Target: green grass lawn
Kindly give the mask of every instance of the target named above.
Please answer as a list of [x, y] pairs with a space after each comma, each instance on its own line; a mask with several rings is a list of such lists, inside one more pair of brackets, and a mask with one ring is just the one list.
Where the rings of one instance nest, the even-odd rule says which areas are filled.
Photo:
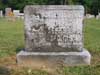
[[23, 27], [23, 21], [22, 20], [18, 20], [15, 22], [8, 21], [5, 19], [0, 19], [0, 57], [5, 57], [11, 55], [15, 54], [13, 55], [15, 55], [17, 50], [19, 50], [19, 49], [24, 47], [24, 37], [23, 34], [24, 36], [23, 30], [24, 32]]
[[[23, 48], [24, 48], [24, 24], [22, 20], [16, 20], [15, 22], [7, 21], [6, 19], [2, 18], [0, 18], [0, 75], [50, 75], [52, 74], [43, 70], [39, 70], [33, 69], [32, 68], [31, 73], [28, 73], [29, 68], [21, 68], [17, 66], [16, 61], [16, 53]], [[100, 75], [100, 20], [92, 19], [86, 19], [84, 22], [84, 45], [86, 49], [88, 49], [92, 56], [92, 61], [90, 66], [86, 66], [70, 67], [61, 67], [60, 69], [56, 70], [56, 74], [57, 73], [61, 75]]]

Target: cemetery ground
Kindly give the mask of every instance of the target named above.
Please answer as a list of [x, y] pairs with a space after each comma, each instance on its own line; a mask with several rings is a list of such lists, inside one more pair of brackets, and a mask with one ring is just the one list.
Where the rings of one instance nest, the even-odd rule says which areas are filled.
[[[7, 21], [6, 19], [2, 18], [0, 18], [0, 75], [53, 75], [51, 72], [46, 71], [42, 69], [41, 70], [37, 69], [30, 69], [25, 67], [21, 67], [16, 64], [16, 55], [20, 50], [24, 48], [24, 24], [22, 20], [20, 19], [16, 20], [15, 22]], [[54, 72], [60, 75], [100, 75], [100, 18], [99, 20], [93, 19], [87, 19], [85, 20], [84, 21], [84, 45], [86, 49], [90, 52], [92, 56], [91, 65], [85, 66], [77, 66], [71, 67], [73, 66], [66, 67], [62, 66]], [[54, 75], [57, 75], [55, 73]]]

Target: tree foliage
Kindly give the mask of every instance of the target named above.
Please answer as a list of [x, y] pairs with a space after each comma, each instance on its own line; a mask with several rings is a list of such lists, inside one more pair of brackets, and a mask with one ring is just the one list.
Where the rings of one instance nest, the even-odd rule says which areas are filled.
[[15, 9], [24, 10], [22, 9], [26, 6], [24, 5], [81, 5], [79, 4], [84, 5], [85, 9], [86, 9], [86, 13], [89, 13], [97, 15], [98, 13], [99, 11], [100, 13], [100, 0], [0, 0], [0, 9], [4, 10], [6, 7], [12, 7], [10, 8]]

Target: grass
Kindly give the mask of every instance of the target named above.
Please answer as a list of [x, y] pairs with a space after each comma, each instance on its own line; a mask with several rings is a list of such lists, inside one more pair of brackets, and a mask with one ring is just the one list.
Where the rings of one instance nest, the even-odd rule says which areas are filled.
[[17, 50], [19, 50], [19, 49], [24, 47], [24, 43], [23, 30], [24, 32], [23, 27], [23, 21], [19, 20], [18, 20], [15, 22], [11, 22], [4, 19], [0, 19], [0, 57], [4, 57], [7, 56], [15, 54], [13, 55], [15, 55]]
[[100, 52], [100, 18], [99, 20], [93, 19], [89, 20], [85, 20], [84, 33], [85, 38], [84, 36], [85, 40], [84, 38], [85, 47], [90, 51], [95, 52]]
[[[16, 63], [16, 53], [23, 48], [24, 48], [24, 27], [23, 27], [24, 25], [22, 20], [16, 20], [15, 22], [7, 21], [6, 19], [2, 18], [0, 18], [0, 75], [51, 75], [51, 73], [47, 72], [48, 71], [34, 69], [24, 68], [18, 67]], [[84, 22], [84, 44], [85, 48], [89, 50], [92, 56], [92, 61], [90, 66], [79, 66], [77, 67], [78, 66], [70, 67], [61, 67], [60, 69], [56, 70], [56, 73], [60, 75], [100, 75], [100, 20], [92, 19], [86, 19]], [[29, 74], [30, 69], [31, 71]]]

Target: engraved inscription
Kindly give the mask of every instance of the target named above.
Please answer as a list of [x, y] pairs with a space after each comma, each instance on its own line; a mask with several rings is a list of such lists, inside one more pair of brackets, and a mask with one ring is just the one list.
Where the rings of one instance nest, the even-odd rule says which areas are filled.
[[81, 51], [83, 47], [82, 38], [82, 25], [83, 15], [81, 11], [79, 10], [71, 9], [70, 11], [66, 9], [67, 10], [60, 9], [52, 10], [48, 8], [47, 9], [41, 8], [37, 8], [37, 10], [34, 6], [32, 7], [28, 7], [31, 9], [27, 9], [25, 22], [25, 28], [26, 34], [25, 32], [26, 38], [25, 37], [26, 41], [26, 50], [31, 51], [37, 51], [46, 52], [51, 51], [55, 52], [55, 51], [59, 52], [64, 51]]

